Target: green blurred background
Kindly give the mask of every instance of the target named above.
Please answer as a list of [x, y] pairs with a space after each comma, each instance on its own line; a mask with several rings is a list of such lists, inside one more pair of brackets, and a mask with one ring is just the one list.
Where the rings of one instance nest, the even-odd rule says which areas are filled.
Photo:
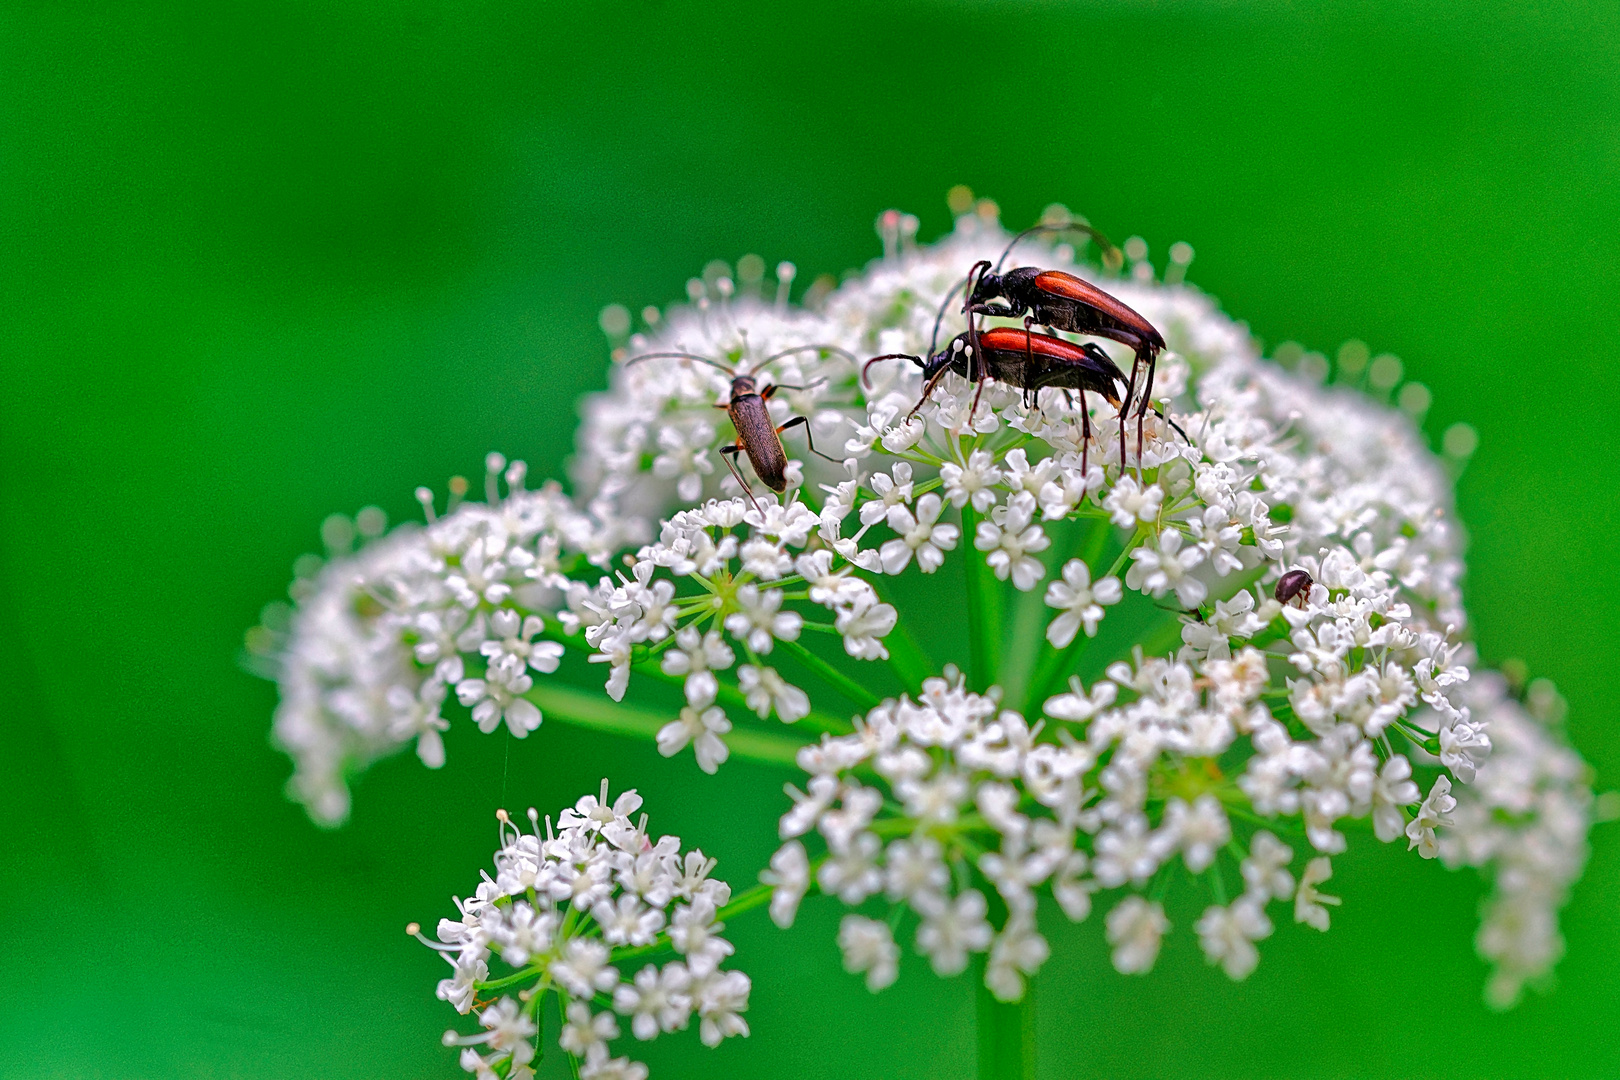
[[[929, 238], [949, 225], [942, 193], [958, 182], [997, 199], [1013, 225], [1062, 200], [1113, 234], [1196, 246], [1192, 276], [1263, 338], [1328, 350], [1360, 336], [1434, 390], [1430, 436], [1465, 418], [1482, 436], [1458, 495], [1473, 541], [1467, 593], [1486, 658], [1520, 657], [1567, 692], [1572, 734], [1608, 788], [1620, 764], [1613, 688], [1617, 429], [1620, 22], [1612, 3], [1279, 3], [751, 4], [626, 2], [373, 4], [6, 4], [0, 11], [0, 676], [7, 688], [0, 742], [0, 1075], [24, 1077], [447, 1077], [461, 1074], [436, 1037], [453, 1017], [431, 994], [444, 965], [399, 929], [443, 914], [488, 861], [497, 802], [555, 808], [611, 774], [646, 793], [656, 825], [720, 856], [722, 873], [744, 884], [768, 858], [784, 775], [738, 762], [711, 782], [639, 745], [550, 725], [524, 743], [452, 731], [449, 768], [430, 774], [407, 755], [366, 776], [348, 828], [321, 833], [280, 795], [288, 764], [265, 741], [275, 690], [236, 668], [241, 637], [330, 512], [374, 503], [409, 517], [414, 485], [476, 470], [491, 448], [555, 474], [569, 449], [576, 396], [603, 383], [600, 308], [670, 301], [708, 259], [754, 252], [799, 263], [802, 283], [873, 256], [872, 218], [888, 205], [916, 211]], [[1281, 926], [1254, 977], [1235, 987], [1200, 958], [1188, 908], [1152, 976], [1126, 980], [1109, 969], [1099, 920], [1059, 933], [1037, 993], [1045, 1077], [1596, 1077], [1620, 1075], [1620, 848], [1603, 829], [1564, 922], [1570, 948], [1553, 991], [1501, 1016], [1478, 1004], [1485, 969], [1471, 950], [1480, 883], [1386, 847], [1338, 859], [1333, 932]], [[754, 974], [753, 1038], [705, 1052], [692, 1034], [651, 1044], [653, 1076], [966, 1077], [973, 1071], [973, 989], [907, 958], [899, 987], [874, 1000], [837, 966], [834, 904], [813, 902], [789, 935], [752, 916], [733, 925], [741, 966]]]

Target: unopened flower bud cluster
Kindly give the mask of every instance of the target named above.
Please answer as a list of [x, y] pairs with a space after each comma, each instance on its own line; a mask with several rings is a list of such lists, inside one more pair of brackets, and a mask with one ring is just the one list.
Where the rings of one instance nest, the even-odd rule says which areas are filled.
[[[475, 1015], [481, 1030], [475, 1033], [446, 1032], [445, 1044], [461, 1047], [461, 1067], [479, 1077], [533, 1078], [546, 995], [557, 994], [562, 1024], [558, 1039], [583, 1080], [645, 1080], [648, 1069], [609, 1047], [627, 1028], [638, 1042], [686, 1028], [697, 1019], [702, 1043], [712, 1047], [729, 1037], [750, 1034], [744, 1018], [751, 986], [747, 975], [721, 966], [733, 951], [716, 916], [732, 897], [729, 885], [710, 876], [716, 864], [696, 849], [683, 853], [677, 836], [650, 837], [644, 816], [632, 823], [642, 799], [631, 789], [610, 802], [606, 780], [599, 797], [586, 795], [542, 830], [535, 810], [528, 812], [533, 831], [525, 832], [503, 814], [494, 876], [486, 874], [471, 898], [455, 900], [459, 916], [438, 922], [437, 941], [422, 939], [447, 959], [453, 973], [438, 984], [437, 995], [461, 1013]], [[677, 955], [661, 965], [644, 963], [632, 974], [628, 964], [659, 952]], [[492, 959], [506, 969], [492, 976]]]

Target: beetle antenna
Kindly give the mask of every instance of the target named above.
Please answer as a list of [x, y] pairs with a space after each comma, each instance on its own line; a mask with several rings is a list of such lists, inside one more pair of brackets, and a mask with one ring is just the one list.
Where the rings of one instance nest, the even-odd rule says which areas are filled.
[[782, 350], [768, 357], [750, 370], [754, 372], [760, 371], [769, 365], [794, 353], [815, 350], [823, 351], [837, 354], [856, 364], [860, 362], [856, 356], [848, 351], [838, 346], [829, 344], [806, 344]]
[[691, 360], [700, 362], [716, 368], [734, 377], [734, 370], [712, 359], [688, 353], [675, 351], [642, 354], [627, 360], [623, 366], [627, 367], [645, 360], [660, 358], [671, 358]]
[[889, 359], [904, 359], [912, 361], [920, 367], [924, 366], [921, 358], [915, 355], [894, 353], [896, 354], [885, 354], [871, 358], [863, 365], [861, 375], [863, 387], [871, 387], [867, 375], [869, 367], [874, 363]]
[[1080, 232], [1095, 240], [1103, 250], [1105, 264], [1121, 261], [1119, 249], [1100, 232], [1089, 225], [1072, 221], [1060, 223], [1040, 223], [1024, 230], [1016, 235], [1008, 245], [995, 265], [994, 270], [999, 273], [1002, 264], [1016, 245], [1027, 237], [1037, 232]]
[[934, 326], [929, 348], [930, 356], [937, 351], [937, 340], [940, 327], [947, 307], [957, 291], [968, 285], [972, 275], [971, 269], [969, 275], [951, 287], [943, 299], [938, 312]]

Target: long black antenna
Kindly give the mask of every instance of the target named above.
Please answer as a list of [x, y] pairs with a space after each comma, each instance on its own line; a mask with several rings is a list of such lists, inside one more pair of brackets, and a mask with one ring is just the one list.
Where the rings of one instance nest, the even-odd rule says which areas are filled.
[[999, 273], [1003, 263], [1017, 243], [1037, 232], [1079, 232], [1085, 234], [1097, 242], [1104, 252], [1103, 261], [1105, 265], [1117, 266], [1123, 262], [1123, 256], [1119, 249], [1100, 232], [1089, 225], [1078, 222], [1055, 223], [1041, 223], [1026, 229], [1016, 235], [1008, 245], [995, 265], [994, 272]]
[[829, 344], [805, 344], [782, 350], [766, 358], [750, 370], [758, 371], [769, 365], [794, 353], [815, 350], [838, 354], [856, 364], [860, 362], [856, 356], [841, 347]]
[[720, 370], [735, 378], [735, 373], [733, 369], [712, 359], [684, 352], [668, 351], [642, 354], [627, 360], [623, 366], [627, 367], [645, 360], [660, 358], [672, 358], [698, 361]]

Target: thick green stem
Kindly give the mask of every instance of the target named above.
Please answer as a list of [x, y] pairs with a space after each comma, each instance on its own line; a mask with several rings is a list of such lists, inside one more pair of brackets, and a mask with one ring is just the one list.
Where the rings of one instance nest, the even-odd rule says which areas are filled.
[[[546, 718], [577, 725], [608, 733], [646, 739], [654, 739], [659, 729], [675, 718], [671, 715], [618, 704], [599, 696], [541, 682], [523, 696], [538, 706]], [[747, 729], [735, 729], [724, 737], [732, 757], [771, 765], [796, 767], [796, 753], [807, 741], [785, 733]]]
[[1002, 1003], [995, 998], [980, 978], [978, 985], [977, 1022], [979, 1059], [978, 1080], [1034, 1080], [1036, 1042], [1033, 986], [1027, 987], [1024, 999], [1015, 1003]]

